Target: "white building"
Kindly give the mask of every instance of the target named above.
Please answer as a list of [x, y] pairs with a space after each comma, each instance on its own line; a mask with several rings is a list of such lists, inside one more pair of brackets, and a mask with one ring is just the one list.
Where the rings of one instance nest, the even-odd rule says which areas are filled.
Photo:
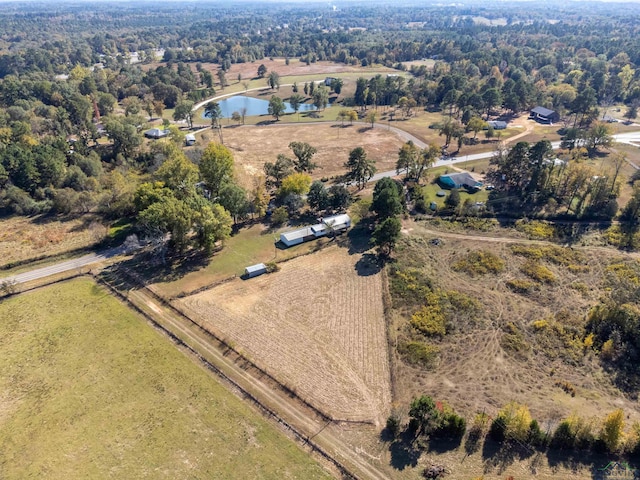
[[293, 231], [282, 233], [280, 236], [280, 240], [285, 246], [289, 247], [295, 245], [327, 235], [332, 232], [335, 233], [340, 233], [351, 227], [351, 218], [346, 214], [341, 214], [321, 219], [321, 223], [306, 227], [301, 228]]
[[263, 274], [267, 272], [267, 267], [262, 263], [260, 263], [255, 265], [249, 266], [245, 268], [245, 274], [248, 278], [252, 278]]

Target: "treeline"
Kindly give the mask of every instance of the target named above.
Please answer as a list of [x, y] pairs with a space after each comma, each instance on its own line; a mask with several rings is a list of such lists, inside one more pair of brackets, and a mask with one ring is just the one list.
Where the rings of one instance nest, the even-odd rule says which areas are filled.
[[543, 429], [539, 421], [532, 416], [527, 405], [511, 402], [501, 408], [493, 418], [484, 412], [476, 414], [472, 420], [468, 421], [457, 413], [447, 402], [434, 400], [431, 396], [423, 395], [413, 399], [408, 410], [394, 410], [387, 420], [385, 432], [393, 442], [410, 441], [414, 449], [426, 449], [429, 445], [443, 440], [461, 442], [466, 432], [465, 449], [468, 453], [475, 453], [486, 439], [513, 447], [525, 454], [531, 454], [537, 451], [551, 451], [578, 452], [584, 455], [590, 452], [613, 454], [625, 457], [635, 457], [640, 454], [640, 423], [636, 422], [627, 427], [623, 410], [617, 409], [600, 418], [594, 417], [587, 418], [574, 413], [566, 417], [554, 426]]
[[[579, 149], [573, 150], [570, 156], [559, 158], [553, 150], [549, 141], [544, 140], [531, 145], [526, 142], [519, 142], [511, 148], [498, 150], [492, 159], [487, 181], [495, 185], [495, 190], [489, 195], [489, 208], [496, 213], [521, 215], [523, 213], [601, 220], [610, 220], [617, 215], [618, 207], [617, 198], [619, 194], [621, 181], [620, 170], [626, 159], [622, 154], [613, 155], [610, 169], [605, 172], [596, 169], [585, 162], [586, 151]], [[591, 130], [603, 128], [600, 133], [593, 133], [603, 136], [598, 142], [610, 142], [610, 134], [604, 124], [596, 124]]]

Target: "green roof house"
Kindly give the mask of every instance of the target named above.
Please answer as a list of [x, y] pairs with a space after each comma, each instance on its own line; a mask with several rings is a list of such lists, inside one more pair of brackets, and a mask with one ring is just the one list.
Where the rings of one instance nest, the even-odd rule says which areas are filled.
[[479, 189], [482, 185], [482, 183], [473, 178], [469, 173], [465, 172], [456, 173], [439, 176], [438, 182], [442, 187], [450, 189], [457, 188], [457, 189], [464, 188], [471, 190]]

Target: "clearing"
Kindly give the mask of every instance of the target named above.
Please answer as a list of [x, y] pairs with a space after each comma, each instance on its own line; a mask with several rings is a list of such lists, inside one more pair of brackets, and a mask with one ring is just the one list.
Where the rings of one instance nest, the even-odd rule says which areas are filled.
[[55, 479], [82, 478], [170, 478], [258, 478], [262, 479], [331, 478], [328, 474], [306, 454], [253, 410], [230, 393], [188, 357], [90, 279], [80, 279], [61, 283], [0, 302], [0, 347], [3, 353], [0, 363], [0, 476], [4, 479], [42, 478]]
[[380, 423], [388, 412], [390, 401], [390, 383], [386, 331], [382, 299], [383, 291], [381, 275], [368, 256], [350, 255], [346, 249], [337, 246], [283, 263], [279, 272], [247, 280], [236, 279], [177, 302], [204, 325], [230, 342], [247, 356], [324, 413], [336, 419]]
[[334, 124], [296, 124], [255, 127], [242, 127], [234, 129], [225, 129], [224, 138], [225, 144], [233, 153], [236, 166], [236, 173], [241, 184], [246, 187], [252, 187], [253, 178], [263, 175], [263, 165], [267, 162], [275, 162], [278, 154], [284, 154], [290, 158], [294, 155], [288, 146], [291, 141], [305, 142], [319, 149], [317, 153], [312, 160], [319, 165], [313, 173], [314, 179], [328, 178], [345, 173], [344, 163], [348, 160], [349, 152], [358, 145], [364, 148], [368, 156], [376, 161], [376, 167], [379, 172], [395, 169], [398, 152], [404, 141], [393, 132], [380, 128], [372, 129], [362, 125], [342, 126]]
[[100, 221], [100, 217], [92, 215], [87, 215], [81, 217], [69, 218], [50, 216], [27, 217], [23, 216], [13, 216], [0, 220], [0, 266], [5, 266], [30, 260], [62, 254], [70, 251], [87, 247], [103, 240], [109, 231]]
[[[420, 277], [431, 281], [434, 287], [443, 291], [457, 291], [478, 304], [471, 309], [457, 316], [450, 332], [441, 339], [433, 338], [426, 341], [440, 349], [439, 359], [430, 371], [406, 365], [398, 377], [404, 385], [398, 391], [405, 391], [404, 404], [415, 394], [434, 392], [468, 415], [484, 409], [491, 413], [512, 399], [527, 404], [539, 421], [557, 421], [559, 415], [564, 416], [575, 410], [585, 416], [596, 415], [621, 407], [633, 417], [637, 416], [635, 405], [616, 388], [600, 366], [595, 356], [576, 342], [587, 312], [607, 290], [604, 281], [608, 265], [620, 262], [620, 255], [613, 250], [608, 255], [605, 249], [556, 248], [564, 257], [551, 261], [543, 259], [535, 263], [545, 267], [554, 277], [548, 281], [534, 281], [524, 273], [529, 262], [523, 255], [538, 255], [543, 243], [520, 240], [521, 244], [530, 246], [535, 252], [514, 255], [514, 246], [493, 237], [470, 237], [468, 241], [460, 239], [460, 235], [442, 233], [440, 245], [431, 245], [428, 240], [434, 236], [426, 232], [422, 222], [407, 222], [405, 230], [408, 234], [398, 251], [398, 268], [402, 271], [415, 268]], [[497, 274], [470, 274], [456, 269], [453, 265], [479, 251], [489, 251], [504, 260], [504, 270]], [[416, 310], [396, 297], [394, 307], [397, 337], [401, 338], [407, 332], [406, 317]], [[551, 325], [564, 325], [565, 332], [535, 329], [532, 322], [544, 319]], [[554, 384], [559, 381], [567, 381], [575, 386], [576, 396], [570, 396]], [[510, 286], [515, 279], [526, 291], [518, 293]]]

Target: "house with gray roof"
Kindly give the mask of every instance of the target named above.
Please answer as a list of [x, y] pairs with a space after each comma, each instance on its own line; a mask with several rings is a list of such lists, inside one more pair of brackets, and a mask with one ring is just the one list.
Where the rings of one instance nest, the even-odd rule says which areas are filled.
[[530, 118], [540, 123], [550, 124], [560, 121], [560, 115], [555, 111], [539, 106], [538, 106], [530, 111]]

